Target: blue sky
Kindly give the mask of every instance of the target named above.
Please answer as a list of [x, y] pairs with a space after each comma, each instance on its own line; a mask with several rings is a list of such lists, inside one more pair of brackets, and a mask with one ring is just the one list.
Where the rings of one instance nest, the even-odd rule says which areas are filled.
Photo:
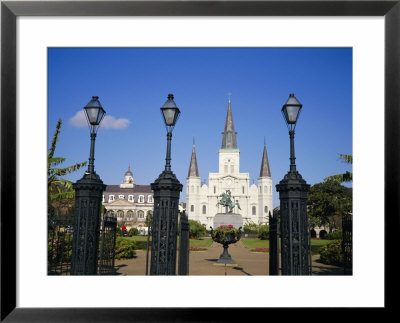
[[[107, 114], [98, 132], [95, 153], [95, 169], [105, 184], [119, 184], [130, 163], [136, 184], [151, 184], [164, 169], [166, 148], [166, 131], [160, 111], [169, 93], [173, 93], [181, 114], [173, 133], [172, 144], [172, 170], [185, 186], [194, 136], [196, 145], [198, 166], [201, 178], [207, 182], [209, 172], [218, 172], [218, 151], [221, 145], [228, 100], [228, 93], [232, 93], [231, 100], [234, 123], [240, 155], [240, 171], [250, 173], [250, 178], [257, 184], [265, 138], [273, 181], [275, 186], [289, 170], [289, 134], [280, 110], [292, 92], [304, 106], [296, 127], [295, 142], [296, 165], [305, 180], [312, 185], [323, 181], [323, 177], [351, 170], [351, 166], [337, 159], [339, 154], [352, 154], [352, 48], [48, 48], [48, 144], [50, 144], [58, 118], [62, 118], [63, 123], [55, 155], [68, 158], [63, 166], [89, 160], [90, 137], [88, 126], [80, 119], [83, 107], [89, 102], [92, 96], [97, 95]], [[65, 178], [75, 181], [83, 176], [83, 169]], [[278, 193], [274, 192], [274, 207], [279, 205]], [[185, 188], [181, 194], [181, 201], [185, 201]]]

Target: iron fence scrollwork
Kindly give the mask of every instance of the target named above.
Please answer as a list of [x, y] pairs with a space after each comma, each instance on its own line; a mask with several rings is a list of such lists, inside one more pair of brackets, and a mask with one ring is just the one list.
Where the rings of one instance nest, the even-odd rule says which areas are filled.
[[342, 242], [343, 255], [344, 267], [344, 274], [347, 275], [352, 275], [352, 214], [345, 214], [344, 216], [343, 214], [342, 225], [342, 235], [343, 233]]
[[115, 254], [116, 237], [117, 221], [115, 217], [108, 216], [104, 216], [102, 221], [102, 225], [100, 235], [99, 261], [98, 268], [98, 275], [109, 275], [114, 274]]

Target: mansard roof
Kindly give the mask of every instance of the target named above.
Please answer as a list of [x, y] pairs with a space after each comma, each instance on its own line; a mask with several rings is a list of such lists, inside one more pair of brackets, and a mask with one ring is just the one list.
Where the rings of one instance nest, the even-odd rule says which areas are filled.
[[266, 146], [264, 143], [264, 149], [262, 159], [261, 167], [260, 172], [260, 176], [258, 177], [271, 177], [271, 175], [269, 163], [267, 153]]
[[188, 173], [188, 177], [199, 177], [199, 173], [197, 163], [197, 161], [195, 149], [195, 145], [193, 144], [191, 159], [189, 168]]
[[237, 145], [236, 134], [237, 134], [234, 129], [233, 119], [232, 115], [231, 104], [230, 98], [229, 97], [228, 106], [228, 110], [227, 112], [225, 126], [223, 134], [222, 144], [221, 148], [224, 149], [237, 149]]
[[121, 193], [130, 194], [128, 193], [135, 194], [141, 193], [146, 194], [151, 194], [152, 192], [151, 186], [149, 185], [136, 185], [132, 188], [121, 188], [120, 185], [107, 185], [106, 190], [105, 189], [104, 193]]

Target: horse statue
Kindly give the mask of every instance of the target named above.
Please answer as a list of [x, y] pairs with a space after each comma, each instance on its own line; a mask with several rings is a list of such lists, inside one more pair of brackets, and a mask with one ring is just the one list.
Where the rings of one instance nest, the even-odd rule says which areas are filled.
[[231, 213], [232, 213], [235, 206], [238, 206], [238, 209], [242, 209], [240, 208], [240, 204], [237, 202], [232, 201], [231, 197], [231, 193], [230, 190], [227, 190], [226, 192], [219, 195], [221, 198], [220, 202], [219, 200], [216, 206], [220, 206], [218, 205], [224, 206], [226, 207], [226, 211], [229, 207], [229, 211], [226, 212]]

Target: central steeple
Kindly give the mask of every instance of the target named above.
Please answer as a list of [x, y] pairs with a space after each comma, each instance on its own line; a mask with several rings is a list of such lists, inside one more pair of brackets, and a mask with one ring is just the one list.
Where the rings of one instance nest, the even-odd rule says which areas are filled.
[[224, 130], [223, 135], [222, 144], [221, 149], [237, 149], [236, 133], [234, 129], [233, 119], [232, 115], [231, 104], [230, 96], [229, 95], [228, 108]]

